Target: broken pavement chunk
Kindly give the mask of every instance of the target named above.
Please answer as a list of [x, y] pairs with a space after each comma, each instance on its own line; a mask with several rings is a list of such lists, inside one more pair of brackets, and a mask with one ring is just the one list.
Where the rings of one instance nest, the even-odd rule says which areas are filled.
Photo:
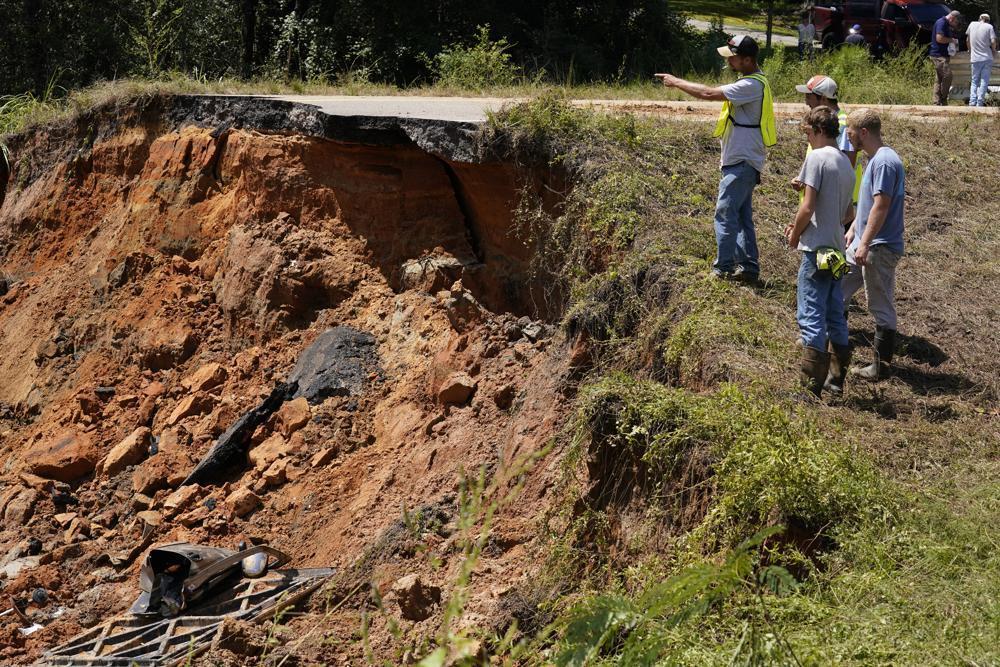
[[185, 485], [196, 483], [204, 485], [214, 484], [244, 467], [248, 448], [254, 431], [280, 409], [285, 402], [302, 397], [312, 405], [330, 396], [359, 394], [377, 367], [376, 342], [371, 334], [342, 326], [326, 330], [302, 353], [287, 382], [276, 386], [269, 396], [256, 408], [238, 419], [227, 431], [220, 436], [210, 451], [183, 483]]
[[368, 333], [344, 326], [338, 326], [323, 332], [300, 356], [289, 378], [289, 382], [295, 382], [299, 386], [294, 397], [304, 397], [313, 405], [328, 397], [360, 394], [377, 362], [375, 337]]
[[208, 485], [217, 483], [220, 478], [244, 467], [246, 460], [246, 452], [253, 434], [257, 427], [266, 422], [281, 405], [293, 395], [296, 390], [296, 385], [292, 383], [278, 385], [258, 407], [242, 416], [220, 437], [206, 456], [183, 482], [183, 485], [196, 484]]

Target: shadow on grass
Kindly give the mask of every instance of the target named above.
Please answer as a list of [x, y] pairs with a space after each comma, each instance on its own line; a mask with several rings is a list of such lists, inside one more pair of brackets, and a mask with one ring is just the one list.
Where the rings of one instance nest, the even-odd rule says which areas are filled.
[[947, 361], [949, 357], [945, 351], [934, 343], [921, 336], [910, 336], [903, 334], [897, 334], [897, 354], [902, 357], [906, 357], [917, 363], [925, 364], [936, 367]]
[[[921, 336], [912, 336], [897, 332], [895, 354], [897, 358], [906, 358], [917, 364], [923, 364], [933, 367], [938, 367], [949, 359], [949, 355], [938, 345]], [[867, 330], [858, 330], [852, 328], [850, 334], [850, 342], [857, 351], [873, 347], [873, 333]]]
[[924, 396], [932, 396], [949, 395], [953, 396], [976, 393], [980, 391], [981, 387], [963, 375], [955, 373], [928, 371], [912, 366], [893, 368], [893, 376], [903, 381], [917, 394]]

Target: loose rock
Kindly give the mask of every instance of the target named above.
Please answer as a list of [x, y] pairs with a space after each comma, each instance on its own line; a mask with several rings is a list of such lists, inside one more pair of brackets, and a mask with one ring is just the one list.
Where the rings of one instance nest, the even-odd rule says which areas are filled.
[[404, 619], [415, 621], [424, 620], [432, 615], [435, 606], [439, 604], [441, 599], [441, 591], [440, 587], [424, 584], [416, 573], [402, 577], [393, 584], [391, 591], [395, 598]]
[[40, 476], [65, 482], [71, 482], [95, 470], [98, 457], [95, 446], [90, 436], [70, 429], [61, 433], [51, 439], [33, 447], [25, 455], [27, 471]]
[[445, 405], [451, 404], [458, 405], [464, 404], [470, 399], [476, 388], [477, 384], [474, 380], [465, 373], [460, 372], [449, 375], [442, 384], [438, 392], [438, 398], [439, 402]]
[[210, 411], [215, 403], [215, 399], [212, 395], [203, 393], [197, 393], [188, 396], [180, 401], [168, 418], [166, 422], [166, 426], [173, 426], [177, 424], [186, 417], [203, 414]]
[[22, 489], [7, 505], [3, 514], [3, 521], [6, 526], [22, 526], [28, 523], [34, 513], [35, 505], [38, 499], [39, 495], [37, 491], [33, 489]]
[[245, 487], [241, 487], [232, 493], [227, 497], [225, 502], [232, 510], [235, 516], [242, 518], [254, 511], [261, 503], [260, 498], [249, 489]]
[[299, 430], [305, 426], [309, 421], [311, 417], [311, 413], [308, 401], [302, 396], [297, 399], [287, 402], [280, 408], [276, 414], [276, 424], [278, 431], [286, 437], [290, 437], [294, 432]]
[[110, 478], [116, 475], [127, 467], [141, 462], [147, 455], [151, 441], [151, 432], [149, 428], [139, 427], [111, 450], [99, 466], [99, 471]]
[[200, 368], [191, 375], [183, 380], [181, 384], [189, 391], [194, 393], [208, 391], [224, 383], [228, 377], [228, 372], [221, 364], [213, 362], [205, 365]]

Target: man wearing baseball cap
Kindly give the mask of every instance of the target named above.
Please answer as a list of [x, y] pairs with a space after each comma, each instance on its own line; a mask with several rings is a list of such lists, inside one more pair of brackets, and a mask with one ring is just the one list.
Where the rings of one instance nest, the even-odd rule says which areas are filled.
[[849, 34], [845, 41], [845, 44], [862, 47], [867, 47], [867, 43], [862, 33], [862, 27], [858, 24], [854, 24], [849, 30]]
[[[836, 113], [839, 121], [839, 135], [837, 139], [837, 146], [849, 159], [855, 171], [855, 185], [852, 202], [856, 206], [858, 198], [863, 171], [860, 157], [855, 147], [851, 144], [847, 132], [847, 112], [840, 108], [838, 101], [838, 85], [834, 79], [825, 75], [814, 75], [805, 84], [796, 86], [796, 90], [804, 95], [807, 106], [812, 109], [822, 106], [828, 107]], [[799, 192], [801, 202], [803, 187], [798, 178], [793, 178], [792, 183], [793, 188]], [[811, 146], [807, 146], [807, 155], [811, 150]]]
[[751, 36], [737, 35], [716, 50], [740, 76], [735, 83], [714, 87], [685, 80], [669, 74], [656, 74], [664, 86], [676, 88], [698, 99], [724, 102], [713, 136], [721, 140], [721, 177], [714, 224], [717, 244], [717, 254], [711, 274], [713, 278], [755, 284], [759, 281], [759, 256], [752, 214], [752, 194], [760, 179], [766, 158], [765, 147], [776, 144], [776, 130], [771, 89], [757, 62], [759, 46]]

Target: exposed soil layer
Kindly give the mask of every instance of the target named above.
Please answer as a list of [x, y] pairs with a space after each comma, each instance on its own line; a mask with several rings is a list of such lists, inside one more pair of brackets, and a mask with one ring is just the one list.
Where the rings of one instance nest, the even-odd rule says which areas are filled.
[[[389, 119], [331, 118], [307, 106], [261, 100], [159, 97], [89, 112], [74, 121], [12, 137], [13, 173], [0, 216], [0, 537], [0, 593], [26, 601], [39, 586], [49, 592], [46, 604], [28, 603], [27, 614], [47, 628], [26, 638], [19, 635], [15, 617], [0, 618], [0, 663], [29, 663], [44, 648], [127, 607], [137, 593], [137, 570], [145, 545], [180, 540], [232, 548], [243, 538], [289, 551], [297, 566], [336, 566], [387, 591], [405, 574], [419, 574], [428, 587], [449, 586], [462, 555], [452, 537], [462, 470], [501, 475], [517, 457], [541, 450], [557, 431], [566, 411], [567, 354], [532, 285], [529, 248], [516, 232], [512, 214], [523, 187], [545, 191], [547, 175], [484, 158], [473, 126]], [[352, 390], [287, 400], [249, 434], [249, 455], [216, 484], [180, 486], [216, 439], [287, 380], [302, 351], [324, 332], [342, 325], [372, 338], [375, 358]], [[474, 582], [468, 612], [484, 620], [509, 615], [502, 598], [529, 574], [535, 524], [556, 469], [544, 459], [529, 476], [517, 510], [501, 515], [483, 565], [493, 575]], [[407, 546], [413, 523], [402, 521], [406, 507], [436, 520], [417, 524], [417, 534], [438, 545], [433, 560]], [[421, 623], [433, 624], [442, 611], [438, 603]], [[316, 658], [351, 660], [347, 649]]]

